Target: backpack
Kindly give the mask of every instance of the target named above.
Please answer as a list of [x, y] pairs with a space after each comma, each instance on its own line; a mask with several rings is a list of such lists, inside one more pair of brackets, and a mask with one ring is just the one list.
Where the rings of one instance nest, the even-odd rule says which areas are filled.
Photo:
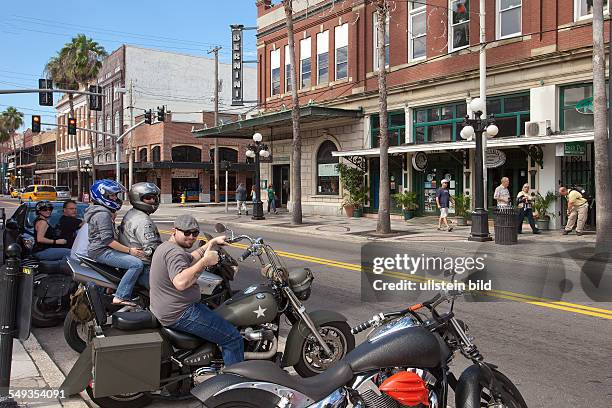
[[586, 199], [589, 207], [590, 209], [594, 204], [595, 200], [593, 196], [584, 188], [579, 186], [573, 186], [569, 188], [569, 192], [573, 190], [579, 192], [582, 196], [582, 197]]

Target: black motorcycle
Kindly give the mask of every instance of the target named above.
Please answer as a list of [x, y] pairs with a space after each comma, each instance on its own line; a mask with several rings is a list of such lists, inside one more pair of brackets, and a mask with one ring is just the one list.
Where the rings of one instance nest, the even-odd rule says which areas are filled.
[[[222, 374], [208, 380], [195, 387], [191, 393], [208, 408], [234, 407], [265, 408], [277, 407], [306, 408], [337, 408], [350, 406], [364, 408], [426, 407], [435, 408], [447, 407], [450, 386], [454, 391], [456, 408], [528, 408], [516, 386], [492, 364], [486, 362], [468, 333], [467, 324], [455, 318], [453, 310], [454, 302], [460, 292], [436, 294], [433, 299], [397, 312], [381, 313], [351, 330], [355, 334], [374, 326], [366, 341], [321, 375], [306, 379], [292, 376], [273, 363], [262, 361], [252, 361], [236, 364], [224, 369]], [[457, 351], [473, 362], [457, 379], [449, 367]], [[444, 302], [451, 302], [450, 312], [441, 313], [436, 309]], [[428, 310], [429, 316], [420, 315], [420, 310]]]
[[[113, 314], [111, 325], [103, 327], [98, 324], [94, 331], [96, 338], [81, 356], [71, 370], [62, 387], [68, 396], [86, 389], [93, 401], [102, 408], [136, 408], [146, 406], [152, 399], [177, 400], [192, 398], [190, 392], [197, 377], [218, 373], [223, 367], [223, 359], [219, 347], [196, 336], [161, 326], [149, 311], [136, 312], [118, 312]], [[260, 260], [262, 266], [261, 273], [267, 282], [251, 286], [237, 293], [213, 311], [236, 326], [245, 341], [245, 360], [266, 360], [271, 364], [292, 367], [302, 376], [311, 376], [322, 372], [343, 358], [354, 346], [354, 338], [344, 316], [337, 312], [323, 310], [307, 313], [303, 302], [309, 298], [313, 279], [313, 273], [307, 268], [290, 271], [284, 267], [276, 252], [261, 238], [254, 239], [244, 235], [235, 237], [233, 232], [219, 223], [216, 227], [217, 232], [226, 232], [226, 242], [231, 243], [247, 240], [249, 244], [240, 259], [243, 261], [252, 256]], [[130, 368], [119, 372], [129, 371], [129, 377], [119, 378], [117, 373], [104, 375], [103, 370], [95, 365], [92, 355], [99, 355], [94, 347], [113, 336], [121, 336], [120, 344], [125, 344], [127, 338], [146, 333], [157, 333], [161, 342], [161, 358], [157, 388], [153, 389], [143, 377], [149, 378], [151, 368], [141, 371], [140, 366], [151, 366], [151, 360], [122, 362]], [[280, 326], [284, 316], [291, 327], [287, 337], [283, 354], [279, 352]], [[100, 309], [97, 291], [90, 291], [96, 321], [104, 318], [104, 312], [95, 312]], [[104, 361], [98, 360], [99, 365], [103, 365]]]
[[[64, 321], [64, 336], [68, 345], [75, 351], [80, 353], [84, 351], [89, 339], [93, 338], [94, 320], [94, 312], [91, 300], [91, 286], [96, 286], [104, 312], [105, 318], [100, 318], [102, 326], [107, 325], [108, 318], [114, 313], [121, 310], [124, 306], [112, 304], [114, 293], [125, 271], [117, 268], [102, 264], [90, 258], [80, 256], [80, 263], [73, 260], [69, 261], [69, 266], [75, 281], [80, 283], [76, 292], [72, 297], [70, 312], [66, 314]], [[201, 290], [202, 302], [212, 309], [217, 307], [232, 296], [233, 292], [230, 284], [238, 271], [238, 263], [226, 250], [220, 247], [218, 250], [219, 258], [218, 264], [199, 276], [198, 283]], [[137, 284], [134, 289], [134, 302], [142, 309], [149, 309], [149, 292], [147, 288]], [[204, 233], [204, 239], [209, 240], [213, 238], [208, 234]], [[200, 245], [204, 245], [205, 241], [200, 241]]]

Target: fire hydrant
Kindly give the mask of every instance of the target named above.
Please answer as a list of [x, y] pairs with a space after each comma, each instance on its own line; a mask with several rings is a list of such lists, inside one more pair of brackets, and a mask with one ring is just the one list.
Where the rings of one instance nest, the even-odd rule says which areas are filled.
[[184, 205], [186, 201], [186, 194], [184, 191], [181, 195], [181, 204]]

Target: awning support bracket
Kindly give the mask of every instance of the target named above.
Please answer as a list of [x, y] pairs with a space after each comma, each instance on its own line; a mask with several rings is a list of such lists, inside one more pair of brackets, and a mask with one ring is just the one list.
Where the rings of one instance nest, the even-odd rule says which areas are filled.
[[520, 147], [520, 149], [527, 153], [530, 158], [537, 163], [540, 167], [540, 169], [543, 169], [543, 151], [540, 145], [529, 145], [529, 147], [528, 148], [522, 147]]
[[354, 165], [365, 172], [367, 172], [367, 162], [364, 156], [344, 156], [345, 160], [346, 159]]

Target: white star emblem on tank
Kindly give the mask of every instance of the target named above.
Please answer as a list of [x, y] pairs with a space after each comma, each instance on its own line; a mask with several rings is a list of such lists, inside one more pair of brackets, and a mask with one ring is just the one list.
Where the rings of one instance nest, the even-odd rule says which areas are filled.
[[265, 311], [268, 309], [263, 308], [260, 306], [259, 305], [258, 310], [253, 311], [257, 316], [257, 318], [264, 317], [265, 317]]

